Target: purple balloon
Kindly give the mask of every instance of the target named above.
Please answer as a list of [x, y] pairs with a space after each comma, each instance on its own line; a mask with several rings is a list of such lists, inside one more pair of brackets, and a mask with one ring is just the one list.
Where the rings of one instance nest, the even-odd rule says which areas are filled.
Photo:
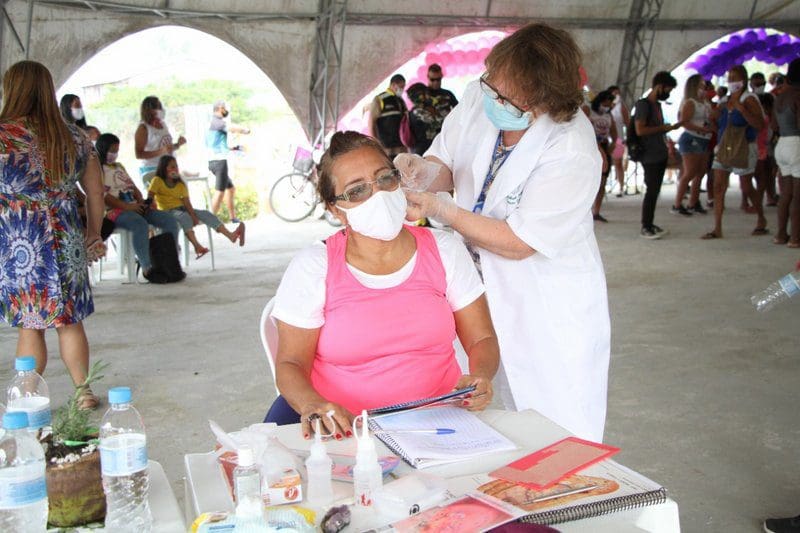
[[779, 45], [780, 43], [780, 35], [776, 34], [772, 34], [767, 37], [766, 41], [769, 48], [772, 48]]
[[764, 40], [767, 38], [767, 34], [765, 29], [763, 28], [759, 28], [757, 31], [758, 36], [760, 40]]
[[740, 45], [743, 41], [742, 37], [739, 35], [735, 35], [730, 38], [728, 42], [735, 46], [736, 46]]
[[755, 31], [751, 30], [745, 33], [743, 37], [744, 37], [745, 42], [755, 42], [759, 40], [759, 36], [758, 35]]

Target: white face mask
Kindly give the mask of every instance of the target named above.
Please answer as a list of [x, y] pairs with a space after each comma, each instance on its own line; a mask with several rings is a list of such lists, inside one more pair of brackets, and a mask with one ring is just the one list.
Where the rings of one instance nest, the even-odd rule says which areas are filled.
[[728, 86], [729, 94], [735, 93], [736, 92], [744, 87], [744, 82], [740, 81], [730, 81], [729, 83], [728, 81]]
[[608, 106], [599, 106], [599, 109], [601, 113], [606, 113], [610, 112], [611, 108]]
[[83, 119], [85, 115], [83, 109], [81, 108], [71, 108], [71, 113], [72, 115], [75, 120], [79, 120]]
[[116, 162], [118, 157], [118, 152], [107, 152], [106, 157], [106, 162], [110, 164]]
[[765, 92], [765, 86], [761, 85], [763, 86], [758, 86], [754, 88], [755, 95], [756, 94], [764, 94]]
[[157, 111], [156, 109], [155, 117], [160, 120], [164, 120], [165, 116], [165, 113], [163, 109], [158, 109]]
[[406, 214], [407, 205], [406, 196], [399, 187], [396, 191], [378, 191], [360, 205], [350, 208], [337, 207], [346, 213], [348, 224], [352, 230], [364, 236], [386, 241], [393, 240], [401, 231]]

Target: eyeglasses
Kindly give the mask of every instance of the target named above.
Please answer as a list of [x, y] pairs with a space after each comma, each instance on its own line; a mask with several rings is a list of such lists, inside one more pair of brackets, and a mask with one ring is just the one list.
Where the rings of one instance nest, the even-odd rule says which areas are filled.
[[373, 184], [377, 185], [378, 191], [394, 191], [399, 187], [401, 180], [400, 172], [396, 169], [392, 169], [387, 172], [376, 179], [371, 181], [360, 182], [345, 188], [342, 194], [334, 197], [335, 201], [343, 201], [357, 203], [363, 202], [371, 197], [373, 193]]
[[499, 101], [507, 111], [517, 118], [522, 117], [526, 112], [511, 102], [508, 97], [504, 96], [487, 81], [488, 73], [484, 73], [480, 78], [480, 86], [483, 92], [493, 100]]

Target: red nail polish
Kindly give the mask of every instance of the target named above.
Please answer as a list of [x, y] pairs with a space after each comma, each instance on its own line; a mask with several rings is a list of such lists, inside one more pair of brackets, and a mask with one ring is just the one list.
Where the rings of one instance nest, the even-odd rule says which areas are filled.
[[308, 434], [304, 434], [304, 438], [307, 439], [311, 438], [310, 437], [310, 435]]
[[465, 398], [470, 398], [472, 397], [472, 393], [467, 393], [465, 396]]
[[352, 436], [352, 432], [350, 430], [346, 431], [346, 437], [351, 437]]
[[465, 401], [461, 402], [463, 403], [463, 405], [467, 406], [471, 405], [471, 402], [465, 400]]

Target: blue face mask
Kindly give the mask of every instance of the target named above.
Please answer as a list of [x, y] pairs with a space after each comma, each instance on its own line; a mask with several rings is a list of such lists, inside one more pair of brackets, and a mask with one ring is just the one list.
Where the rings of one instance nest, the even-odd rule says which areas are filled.
[[530, 125], [532, 115], [530, 111], [526, 112], [520, 117], [516, 117], [501, 104], [484, 93], [483, 97], [485, 113], [494, 126], [503, 131], [518, 131], [527, 129]]

